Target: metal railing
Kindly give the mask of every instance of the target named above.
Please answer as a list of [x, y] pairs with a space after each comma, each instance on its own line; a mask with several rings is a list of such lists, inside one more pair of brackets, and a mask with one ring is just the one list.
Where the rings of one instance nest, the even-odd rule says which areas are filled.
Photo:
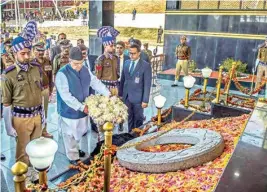
[[151, 61], [152, 73], [152, 86], [154, 87], [156, 86], [155, 82], [157, 77], [157, 74], [162, 71], [163, 71], [163, 66], [165, 59], [165, 55], [163, 54], [158, 54], [160, 55], [152, 56], [152, 57], [150, 61]]

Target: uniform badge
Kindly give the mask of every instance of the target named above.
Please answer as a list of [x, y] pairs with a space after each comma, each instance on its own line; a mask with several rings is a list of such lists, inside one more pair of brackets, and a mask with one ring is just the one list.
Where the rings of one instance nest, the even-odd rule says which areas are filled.
[[20, 74], [17, 75], [17, 80], [19, 81], [23, 81], [24, 79], [24, 77]]

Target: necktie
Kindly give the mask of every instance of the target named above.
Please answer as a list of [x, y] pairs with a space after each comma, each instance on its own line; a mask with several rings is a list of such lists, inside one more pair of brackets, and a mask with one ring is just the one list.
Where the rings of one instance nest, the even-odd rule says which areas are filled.
[[133, 75], [134, 67], [135, 63], [136, 62], [132, 61], [131, 66], [129, 72], [131, 76]]
[[89, 67], [86, 59], [85, 61], [85, 66], [88, 67]]

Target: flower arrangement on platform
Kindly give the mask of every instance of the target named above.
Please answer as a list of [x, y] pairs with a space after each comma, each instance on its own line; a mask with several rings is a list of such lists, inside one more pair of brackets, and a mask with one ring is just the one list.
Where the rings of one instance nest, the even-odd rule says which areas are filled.
[[[111, 174], [110, 191], [114, 192], [127, 191], [131, 192], [138, 191], [164, 191], [168, 192], [175, 191], [197, 191], [201, 192], [214, 190], [231, 156], [249, 117], [249, 115], [243, 115], [238, 117], [233, 117], [227, 118], [185, 122], [184, 120], [181, 122], [174, 122], [167, 124], [161, 128], [160, 133], [171, 129], [190, 128], [204, 128], [216, 131], [222, 134], [225, 144], [225, 148], [222, 155], [211, 162], [206, 163], [200, 166], [181, 171], [164, 173], [165, 174], [157, 174], [141, 173], [128, 170], [125, 168], [120, 166], [119, 162], [114, 157], [111, 170]], [[71, 168], [82, 171], [75, 175], [63, 183], [59, 184], [59, 189], [67, 189], [63, 187], [68, 186], [69, 191], [77, 192], [92, 191], [99, 192], [103, 190], [103, 178], [104, 180], [103, 158], [106, 152], [112, 154], [118, 149], [114, 146], [111, 151], [105, 152], [103, 148], [101, 148], [101, 152], [96, 156], [89, 166], [81, 163]], [[166, 151], [190, 147], [190, 146], [171, 144], [173, 146], [164, 146], [151, 148], [147, 150]]]
[[175, 151], [179, 150], [186, 149], [192, 146], [193, 145], [187, 144], [175, 143], [177, 144], [167, 144], [159, 145], [151, 146], [144, 148], [141, 149], [141, 151], [148, 152], [166, 152]]
[[114, 96], [109, 98], [104, 96], [98, 95], [92, 95], [88, 97], [87, 97], [84, 104], [88, 105], [89, 116], [91, 116], [93, 120], [96, 124], [101, 126], [105, 124], [103, 123], [110, 122], [115, 124], [119, 124], [122, 123], [127, 120], [128, 116], [127, 107], [119, 98]]
[[225, 142], [225, 148], [222, 155], [211, 162], [206, 163], [201, 166], [184, 170], [180, 170], [176, 172], [171, 172], [159, 174], [153, 174], [136, 172], [128, 170], [120, 165], [118, 161], [114, 158], [111, 174], [111, 191], [114, 192], [127, 191], [131, 192], [140, 191], [151, 191], [158, 192], [162, 191], [167, 192], [180, 191], [188, 192], [186, 191], [209, 192], [214, 191], [215, 188], [228, 162], [231, 157], [238, 140], [244, 129], [246, 122], [250, 115], [241, 115], [243, 116], [227, 118], [184, 122], [185, 123], [174, 122], [167, 124], [160, 130], [163, 131], [170, 128], [170, 127], [178, 129], [183, 128], [204, 128], [216, 131], [222, 134]]

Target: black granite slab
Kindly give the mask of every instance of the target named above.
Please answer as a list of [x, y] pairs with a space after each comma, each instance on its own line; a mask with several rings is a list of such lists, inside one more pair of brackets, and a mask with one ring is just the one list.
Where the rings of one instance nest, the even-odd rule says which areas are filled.
[[214, 118], [218, 118], [231, 117], [240, 116], [244, 114], [248, 114], [252, 112], [249, 110], [239, 108], [228, 106], [212, 103], [211, 104], [212, 107], [211, 114]]
[[267, 192], [267, 140], [266, 136], [267, 122], [267, 111], [260, 110], [256, 108], [246, 126], [245, 130], [238, 143], [232, 157], [229, 162], [220, 180], [215, 192], [226, 192], [230, 191], [241, 192]]
[[[190, 58], [196, 62], [197, 68], [201, 69], [207, 66], [215, 71], [223, 61], [228, 58], [233, 58], [236, 60], [240, 60], [245, 63], [247, 63], [248, 68], [248, 72], [250, 72], [255, 63], [257, 56], [257, 49], [258, 45], [264, 42], [263, 40], [253, 39], [238, 38], [218, 37], [211, 37], [203, 35], [204, 36], [187, 35], [187, 43], [191, 48], [192, 54]], [[175, 54], [175, 50], [177, 45], [179, 45], [180, 34], [164, 34], [164, 46], [165, 62], [163, 66], [164, 71], [166, 69], [175, 68], [177, 60]]]

